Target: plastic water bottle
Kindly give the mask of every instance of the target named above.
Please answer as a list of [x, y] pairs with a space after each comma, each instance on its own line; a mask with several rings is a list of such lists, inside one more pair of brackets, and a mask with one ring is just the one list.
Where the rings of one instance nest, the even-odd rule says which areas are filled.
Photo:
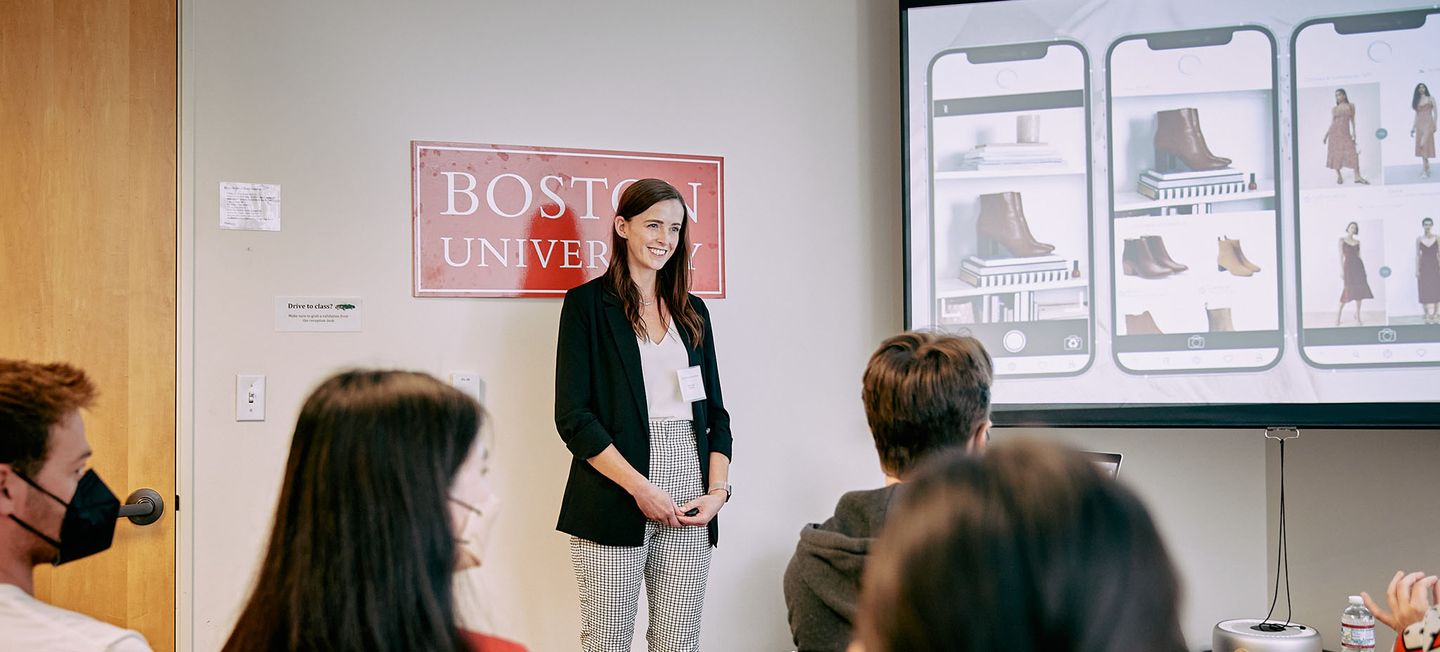
[[1351, 595], [1349, 599], [1349, 603], [1342, 613], [1341, 649], [1345, 652], [1372, 652], [1375, 648], [1375, 621], [1373, 615], [1364, 605], [1362, 597], [1357, 595]]

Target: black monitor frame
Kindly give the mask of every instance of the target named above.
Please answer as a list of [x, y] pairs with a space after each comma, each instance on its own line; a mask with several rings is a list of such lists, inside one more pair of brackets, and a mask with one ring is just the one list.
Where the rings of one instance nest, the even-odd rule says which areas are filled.
[[[1310, 427], [1332, 429], [1440, 429], [1440, 403], [1144, 404], [1130, 405], [1082, 404], [1011, 404], [994, 406], [992, 418], [995, 426], [1073, 428], [1101, 427], [1122, 428], [1237, 428]], [[910, 247], [909, 144], [909, 100], [907, 11], [914, 8], [1005, 1], [1001, 0], [899, 0], [901, 98], [900, 115], [902, 210], [901, 214], [904, 312], [904, 326], [910, 329], [911, 299]], [[1436, 387], [1436, 396], [1440, 400], [1440, 387]]]

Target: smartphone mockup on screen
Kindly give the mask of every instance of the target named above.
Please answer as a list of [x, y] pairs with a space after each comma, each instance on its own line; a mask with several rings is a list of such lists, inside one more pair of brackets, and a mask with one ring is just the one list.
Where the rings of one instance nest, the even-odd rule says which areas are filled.
[[1440, 169], [1435, 169], [1436, 102], [1430, 90], [1440, 83], [1440, 10], [1433, 9], [1317, 19], [1299, 25], [1292, 41], [1296, 229], [1301, 351], [1307, 363], [1319, 367], [1440, 365], [1440, 249], [1435, 222], [1440, 219]]
[[930, 324], [915, 324], [974, 336], [982, 341], [994, 357], [996, 375], [1026, 377], [1080, 374], [1091, 365], [1093, 347], [1091, 200], [1087, 54], [1077, 42], [1051, 42], [946, 50], [932, 59], [928, 71], [930, 144], [929, 171], [932, 203], [929, 233], [919, 235], [930, 242]]
[[1271, 33], [1255, 25], [1127, 36], [1113, 43], [1108, 54], [1108, 107], [1110, 140], [1112, 337], [1116, 362], [1123, 371], [1138, 374], [1249, 371], [1267, 369], [1278, 362], [1283, 345], [1279, 235], [1275, 46]]

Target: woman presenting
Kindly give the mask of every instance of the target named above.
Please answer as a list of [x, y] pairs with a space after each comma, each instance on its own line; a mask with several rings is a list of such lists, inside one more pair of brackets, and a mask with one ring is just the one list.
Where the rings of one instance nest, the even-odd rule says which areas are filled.
[[621, 194], [613, 227], [610, 265], [604, 275], [567, 292], [560, 319], [557, 356], [555, 417], [558, 432], [573, 456], [556, 529], [571, 535], [570, 550], [581, 599], [581, 649], [588, 651], [630, 651], [641, 580], [646, 586], [649, 609], [649, 651], [698, 651], [701, 612], [712, 547], [718, 541], [716, 515], [729, 499], [728, 473], [732, 440], [717, 370], [713, 330], [705, 303], [687, 292], [690, 257], [685, 204], [676, 188], [658, 179], [640, 179]]

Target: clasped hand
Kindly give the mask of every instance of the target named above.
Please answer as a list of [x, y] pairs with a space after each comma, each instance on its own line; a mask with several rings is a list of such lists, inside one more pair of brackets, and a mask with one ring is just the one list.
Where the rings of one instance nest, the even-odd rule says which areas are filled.
[[[724, 499], [714, 494], [705, 494], [677, 507], [670, 495], [662, 489], [652, 483], [647, 482], [643, 488], [634, 494], [637, 505], [648, 520], [652, 520], [669, 527], [700, 526], [708, 524], [725, 503]], [[700, 510], [693, 516], [686, 516], [684, 513], [696, 508]]]

